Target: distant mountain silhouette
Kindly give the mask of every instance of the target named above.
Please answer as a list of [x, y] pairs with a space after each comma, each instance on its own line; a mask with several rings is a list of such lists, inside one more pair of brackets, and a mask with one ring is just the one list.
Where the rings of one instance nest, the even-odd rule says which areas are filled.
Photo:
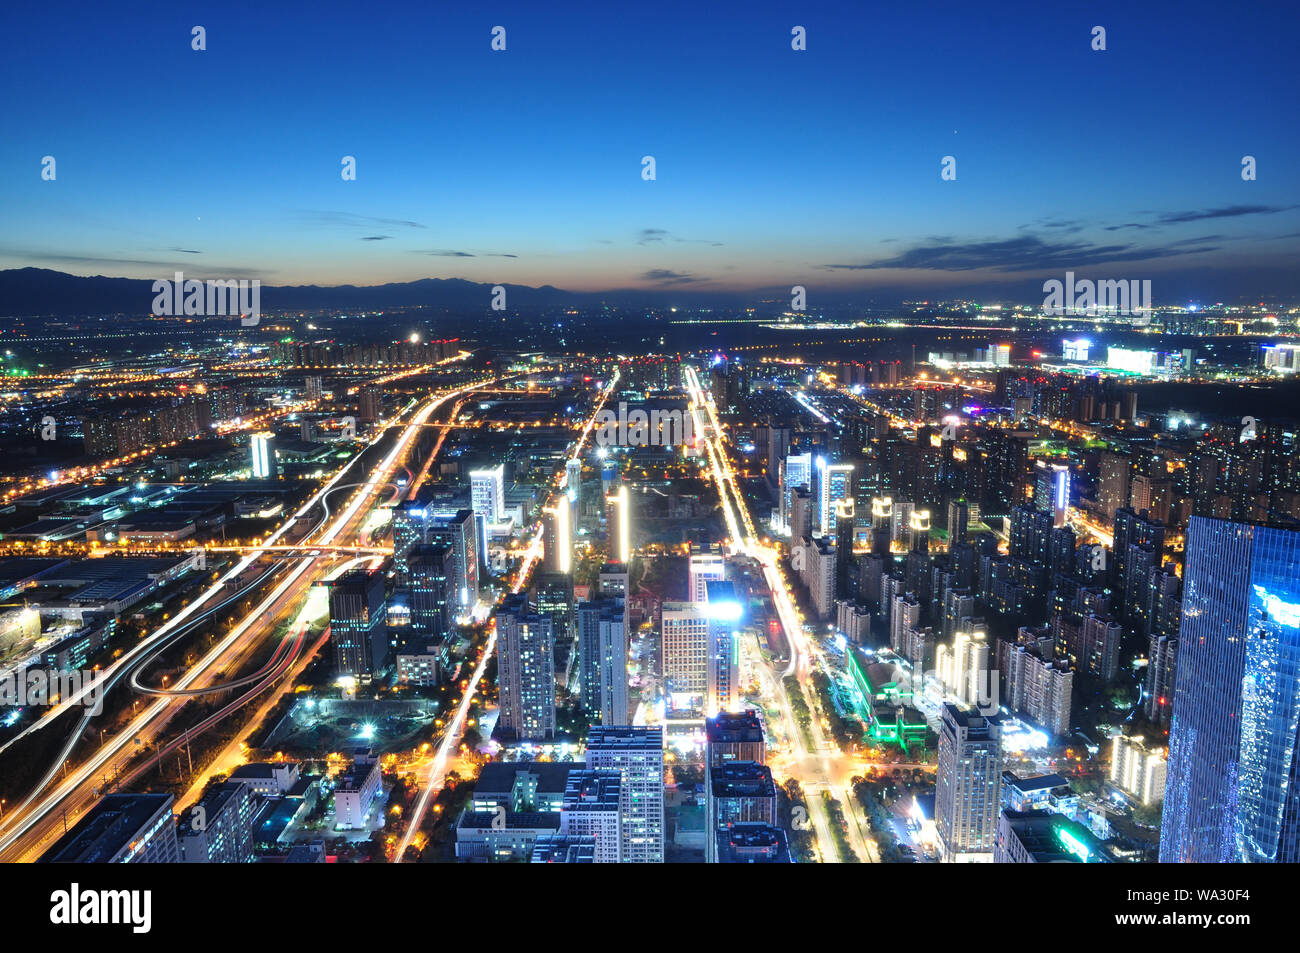
[[[48, 269], [24, 268], [0, 271], [0, 316], [39, 315], [57, 316], [114, 313], [148, 315], [153, 302], [153, 279], [140, 279], [76, 276]], [[429, 279], [372, 286], [261, 286], [261, 309], [268, 313], [287, 310], [349, 309], [366, 310], [418, 306], [463, 309], [487, 309], [493, 285], [460, 279]], [[589, 303], [594, 296], [564, 291], [548, 285], [539, 288], [506, 284], [509, 309], [530, 309]]]

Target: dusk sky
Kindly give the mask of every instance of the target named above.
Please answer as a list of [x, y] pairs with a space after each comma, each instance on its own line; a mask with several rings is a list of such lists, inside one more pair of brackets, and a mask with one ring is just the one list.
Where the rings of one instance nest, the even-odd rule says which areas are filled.
[[[1154, 279], [1157, 305], [1213, 296], [1300, 294], [1300, 138], [1295, 5], [1061, 3], [996, 4], [950, 14], [947, 4], [560, 4], [384, 5], [323, 2], [286, 11], [264, 3], [166, 4], [154, 12], [113, 4], [11, 6], [4, 14], [3, 143], [0, 147], [0, 268], [45, 267], [81, 275], [259, 277], [267, 284], [369, 284], [437, 276], [591, 290], [641, 287], [732, 291], [787, 287], [914, 291], [1029, 286], [1070, 270], [1098, 277]], [[1257, 157], [1258, 181], [1242, 181], [1242, 156]], [[940, 180], [942, 156], [956, 157], [957, 181]], [[489, 49], [494, 25], [507, 28], [507, 51]], [[1090, 49], [1092, 26], [1107, 28], [1107, 51]], [[341, 180], [342, 156], [356, 156], [357, 181]], [[794, 25], [807, 27], [807, 51], [790, 49]], [[206, 52], [191, 50], [192, 26], [206, 27]], [[641, 156], [655, 156], [657, 180], [642, 181]], [[44, 155], [56, 157], [57, 180], [41, 180]]]

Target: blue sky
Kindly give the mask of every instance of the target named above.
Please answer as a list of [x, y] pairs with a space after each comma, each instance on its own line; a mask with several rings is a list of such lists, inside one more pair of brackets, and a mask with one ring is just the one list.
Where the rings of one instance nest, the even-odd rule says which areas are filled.
[[[782, 287], [945, 290], [987, 283], [990, 288], [1065, 272], [1156, 279], [1156, 301], [1299, 290], [1294, 263], [1300, 243], [1300, 138], [1295, 41], [1300, 14], [1281, 2], [1246, 13], [1205, 4], [1039, 3], [985, 5], [881, 4], [467, 4], [457, 13], [435, 4], [321, 3], [278, 11], [272, 4], [58, 5], [6, 11], [0, 156], [0, 267], [44, 266], [77, 274], [253, 276], [272, 284], [363, 284], [443, 276], [593, 290], [631, 287], [724, 290]], [[1241, 156], [1257, 157], [1258, 181], [1242, 182]], [[792, 26], [807, 27], [807, 51], [790, 50]], [[1107, 51], [1090, 50], [1092, 26], [1107, 27]], [[507, 51], [492, 52], [490, 29], [506, 27]], [[942, 156], [956, 157], [957, 180], [940, 180]], [[207, 51], [191, 51], [191, 27], [206, 28]], [[640, 158], [654, 155], [658, 179], [642, 181]], [[356, 156], [357, 180], [341, 180], [342, 156]], [[41, 157], [56, 157], [57, 180], [41, 180]]]

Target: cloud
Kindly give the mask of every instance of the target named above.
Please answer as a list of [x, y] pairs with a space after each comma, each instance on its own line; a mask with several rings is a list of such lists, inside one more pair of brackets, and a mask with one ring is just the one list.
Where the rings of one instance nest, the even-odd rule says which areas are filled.
[[677, 285], [712, 280], [707, 278], [702, 278], [689, 274], [666, 269], [652, 269], [645, 272], [641, 276], [643, 280], [652, 281], [662, 285]]
[[1034, 235], [1009, 239], [973, 242], [937, 241], [911, 248], [893, 257], [859, 264], [827, 264], [820, 267], [830, 270], [864, 271], [890, 269], [915, 269], [959, 272], [981, 270], [1005, 272], [1037, 271], [1051, 269], [1072, 269], [1113, 262], [1142, 261], [1217, 250], [1213, 247], [1178, 248], [1174, 245], [1143, 247], [1127, 244], [1096, 244], [1089, 242], [1046, 242]]
[[183, 248], [174, 247], [169, 250], [175, 252], [194, 255], [202, 254], [202, 252], [198, 250], [187, 249]]
[[693, 243], [708, 244], [718, 248], [724, 244], [720, 241], [705, 239], [693, 239], [676, 236], [666, 229], [654, 228], [644, 228], [638, 234], [637, 244], [643, 245], [653, 242], [670, 241], [678, 243]]
[[371, 236], [364, 236], [359, 240], [366, 241], [381, 241], [391, 239], [392, 236], [386, 235], [375, 235]]
[[506, 253], [492, 253], [479, 251], [473, 252], [460, 250], [438, 249], [413, 250], [413, 254], [418, 254], [439, 257], [470, 258], [479, 257], [518, 258], [518, 254]]
[[1218, 208], [1167, 213], [1159, 216], [1158, 221], [1162, 224], [1175, 224], [1212, 219], [1230, 218], [1258, 214], [1274, 214], [1300, 207], [1296, 205], [1284, 206], [1252, 205], [1234, 205]]
[[292, 215], [298, 224], [311, 227], [336, 228], [363, 228], [372, 229], [377, 226], [425, 229], [426, 225], [410, 220], [365, 216], [351, 213], [328, 210], [296, 210]]

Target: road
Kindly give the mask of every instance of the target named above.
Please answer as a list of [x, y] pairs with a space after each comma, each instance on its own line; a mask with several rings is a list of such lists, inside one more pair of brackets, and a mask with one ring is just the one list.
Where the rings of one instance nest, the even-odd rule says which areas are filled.
[[831, 821], [820, 794], [827, 790], [840, 802], [846, 813], [849, 843], [860, 861], [879, 861], [875, 846], [863, 833], [866, 828], [855, 805], [849, 782], [855, 765], [822, 730], [817, 718], [811, 720], [810, 728], [813, 744], [811, 751], [794, 719], [782, 676], [794, 675], [805, 689], [806, 698], [812, 694], [810, 675], [820, 652], [805, 631], [786, 582], [778, 566], [776, 549], [759, 538], [727, 455], [726, 434], [719, 421], [712, 397], [701, 388], [695, 368], [683, 366], [683, 378], [690, 401], [696, 440], [703, 442], [731, 538], [732, 551], [759, 561], [790, 650], [790, 662], [783, 672], [772, 672], [762, 658], [756, 660], [754, 666], [768, 684], [770, 694], [780, 710], [790, 748], [786, 759], [775, 759], [776, 766], [798, 781], [806, 796], [808, 815], [817, 836], [818, 852], [824, 862], [837, 862], [839, 858], [830, 830]]
[[[166, 725], [188, 700], [184, 697], [164, 696], [145, 701], [131, 721], [76, 768], [66, 764], [53, 787], [7, 813], [0, 829], [0, 861], [31, 860], [96, 802], [105, 778], [117, 775], [147, 745], [163, 741]], [[487, 379], [430, 397], [416, 407], [407, 423], [396, 422], [375, 435], [370, 447], [385, 439], [391, 426], [403, 427], [390, 450], [356, 487], [338, 512], [330, 513], [327, 495], [343, 485], [360, 454], [338, 472], [294, 515], [303, 518], [318, 504], [330, 514], [315, 540], [325, 546], [355, 538], [431, 416], [445, 402], [491, 382]], [[172, 686], [180, 691], [210, 685], [221, 671], [284, 620], [303, 601], [313, 584], [332, 568], [337, 554], [325, 552], [298, 558], [269, 593]], [[130, 661], [139, 661], [138, 652], [152, 650], [158, 641], [201, 607], [263, 554], [255, 549], [195, 600], [111, 667], [112, 671]], [[294, 522], [288, 520], [264, 542], [274, 546]], [[75, 695], [60, 704], [69, 706], [79, 701]]]
[[[406, 853], [417, 835], [433, 799], [444, 785], [451, 760], [458, 749], [470, 708], [489, 660], [493, 657], [496, 643], [496, 629], [494, 618], [489, 627], [487, 642], [459, 704], [422, 776], [418, 778], [420, 790], [402, 838], [395, 852], [394, 863], [404, 863]], [[511, 587], [511, 594], [520, 592], [528, 583], [533, 568], [542, 555], [543, 528], [539, 525], [529, 544]], [[575, 444], [570, 459], [579, 459], [600, 411], [616, 386], [619, 376], [617, 369], [595, 403], [592, 413]], [[559, 471], [553, 483], [553, 493], [563, 492], [567, 484], [567, 465]], [[551, 505], [552, 499], [548, 496], [541, 509]]]

